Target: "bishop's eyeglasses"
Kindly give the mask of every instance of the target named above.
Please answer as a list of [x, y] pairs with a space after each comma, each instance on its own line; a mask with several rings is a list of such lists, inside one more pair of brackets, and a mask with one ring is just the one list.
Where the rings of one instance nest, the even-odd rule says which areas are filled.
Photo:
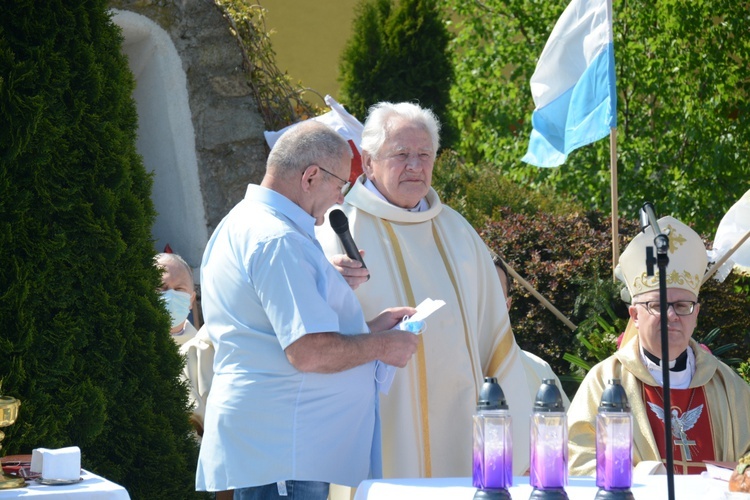
[[[667, 309], [671, 306], [677, 316], [687, 316], [693, 313], [697, 302], [693, 301], [676, 301], [667, 303]], [[649, 301], [647, 302], [636, 302], [632, 305], [641, 305], [645, 306], [649, 314], [656, 316], [660, 315], [660, 301]]]

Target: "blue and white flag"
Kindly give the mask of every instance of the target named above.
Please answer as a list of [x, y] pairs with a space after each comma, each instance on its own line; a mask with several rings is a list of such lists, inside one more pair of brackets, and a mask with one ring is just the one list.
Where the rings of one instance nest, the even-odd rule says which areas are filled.
[[536, 107], [532, 117], [532, 130], [527, 153], [521, 160], [540, 167], [554, 167], [563, 164], [571, 151], [607, 136], [611, 128], [616, 126], [616, 97], [611, 0], [572, 0], [556, 24], [546, 44], [530, 81], [532, 94]]

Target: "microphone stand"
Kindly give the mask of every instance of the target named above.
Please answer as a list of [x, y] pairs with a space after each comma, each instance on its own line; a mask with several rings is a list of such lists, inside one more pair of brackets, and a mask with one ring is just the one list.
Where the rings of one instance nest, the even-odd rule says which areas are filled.
[[653, 207], [650, 202], [645, 202], [640, 213], [641, 227], [643, 231], [650, 225], [655, 234], [654, 243], [656, 250], [656, 257], [651, 246], [646, 247], [646, 263], [648, 276], [654, 276], [654, 264], [658, 265], [659, 277], [661, 343], [661, 359], [663, 383], [663, 393], [665, 436], [666, 467], [667, 471], [668, 495], [669, 500], [675, 500], [674, 485], [674, 474], [672, 438], [671, 403], [668, 338], [668, 309], [666, 285], [667, 267], [669, 260], [668, 254], [669, 240], [667, 236], [661, 232], [654, 214]]

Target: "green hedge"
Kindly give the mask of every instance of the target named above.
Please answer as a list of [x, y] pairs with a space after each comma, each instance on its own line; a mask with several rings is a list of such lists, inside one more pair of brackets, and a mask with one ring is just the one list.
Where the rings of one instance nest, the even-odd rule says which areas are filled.
[[442, 124], [441, 139], [444, 145], [450, 145], [456, 138], [456, 130], [447, 111], [450, 100], [449, 93], [453, 75], [453, 68], [448, 48], [450, 38], [442, 10], [436, 0], [362, 0], [356, 7], [351, 36], [343, 50], [340, 63], [341, 101], [352, 114], [364, 122], [369, 107], [380, 101], [414, 101], [426, 108], [430, 108], [439, 118]]
[[83, 467], [124, 485], [133, 499], [191, 498], [193, 493], [197, 448], [190, 436], [186, 392], [178, 377], [183, 362], [168, 334], [169, 320], [154, 290], [161, 279], [151, 262], [154, 253], [150, 233], [155, 214], [150, 198], [151, 182], [135, 149], [137, 118], [131, 95], [134, 83], [121, 48], [120, 30], [112, 23], [104, 0], [46, 2], [15, 0], [0, 3], [0, 182], [0, 375], [3, 393], [22, 400], [18, 421], [7, 429], [2, 453], [29, 453], [35, 447], [81, 446]]

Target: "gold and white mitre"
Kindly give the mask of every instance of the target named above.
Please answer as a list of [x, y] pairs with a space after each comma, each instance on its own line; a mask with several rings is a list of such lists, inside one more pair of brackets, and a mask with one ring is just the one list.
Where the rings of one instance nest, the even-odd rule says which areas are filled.
[[[700, 236], [690, 227], [669, 215], [658, 220], [659, 230], [669, 238], [669, 244], [666, 283], [668, 288], [680, 288], [693, 292], [697, 297], [708, 261], [706, 248]], [[646, 292], [659, 289], [659, 267], [654, 264], [654, 276], [647, 276], [646, 247], [650, 246], [654, 247], [654, 257], [656, 257], [656, 248], [654, 244], [654, 232], [649, 226], [632, 240], [620, 257], [616, 272], [617, 277], [625, 283], [631, 298]]]

